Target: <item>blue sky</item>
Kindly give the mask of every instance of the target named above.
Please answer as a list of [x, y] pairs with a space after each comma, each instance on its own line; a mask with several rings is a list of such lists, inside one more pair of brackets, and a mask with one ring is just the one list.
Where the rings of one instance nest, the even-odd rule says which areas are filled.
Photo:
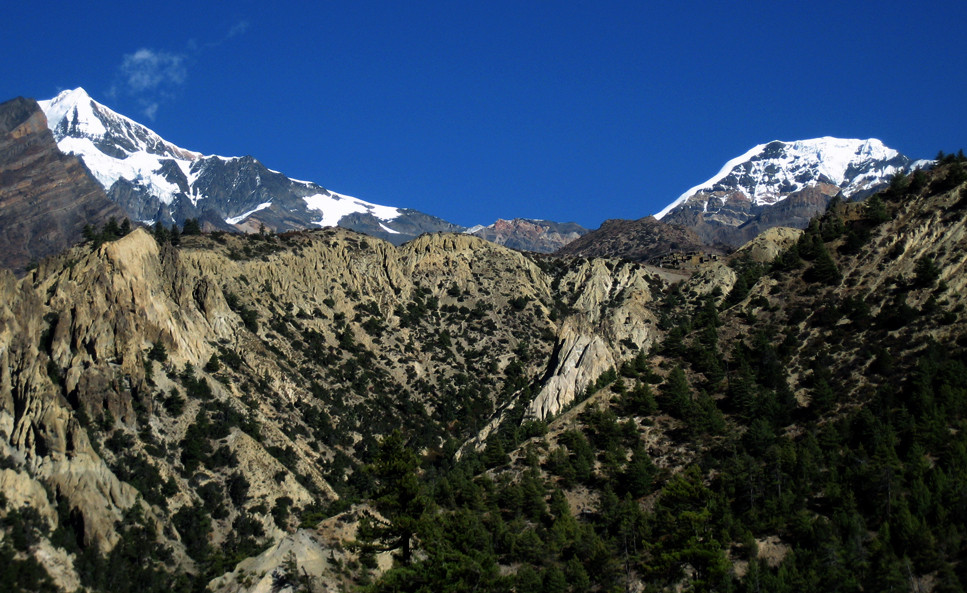
[[714, 175], [727, 160], [762, 142], [823, 136], [874, 137], [915, 159], [967, 147], [967, 2], [903, 2], [533, 2], [332, 2], [304, 3], [223, 2], [107, 3], [18, 3], [7, 7], [0, 31], [0, 101], [20, 95], [45, 99], [66, 88], [83, 87], [97, 100], [145, 124], [177, 145], [206, 153], [255, 156], [269, 167], [375, 203], [414, 208], [466, 226], [517, 216], [577, 222], [594, 229], [606, 218], [638, 218], [656, 212], [686, 189]]

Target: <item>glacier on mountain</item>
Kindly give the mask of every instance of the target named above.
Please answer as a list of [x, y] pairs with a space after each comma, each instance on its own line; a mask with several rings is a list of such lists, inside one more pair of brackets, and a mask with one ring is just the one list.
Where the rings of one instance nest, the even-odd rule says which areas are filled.
[[238, 216], [225, 219], [226, 223], [234, 225], [239, 223], [250, 216], [256, 212], [263, 210], [271, 206], [271, 202], [264, 202], [252, 209], [243, 213]]

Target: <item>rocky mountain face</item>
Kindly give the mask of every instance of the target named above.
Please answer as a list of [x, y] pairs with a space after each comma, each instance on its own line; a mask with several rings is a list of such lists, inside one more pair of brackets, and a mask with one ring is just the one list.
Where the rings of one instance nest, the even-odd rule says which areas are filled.
[[672, 253], [703, 253], [718, 254], [723, 252], [721, 248], [708, 246], [697, 233], [684, 225], [670, 224], [650, 216], [639, 220], [606, 220], [599, 228], [568, 244], [557, 251], [558, 255], [604, 258], [617, 258], [640, 262], [655, 262]]
[[726, 164], [719, 173], [704, 183], [688, 190], [655, 216], [662, 221], [686, 226], [695, 231], [707, 243], [720, 243], [737, 247], [771, 226], [804, 227], [810, 218], [822, 212], [833, 196], [842, 195], [843, 199], [860, 199], [886, 184], [895, 173], [926, 165], [923, 161], [915, 162], [875, 139], [862, 140], [840, 139], [827, 137], [793, 142], [776, 141], [757, 146]]
[[490, 241], [513, 249], [543, 253], [550, 253], [555, 251], [588, 233], [588, 230], [575, 223], [558, 223], [550, 221], [517, 218], [512, 220], [498, 219], [493, 225], [473, 227], [464, 231]]
[[0, 228], [2, 232], [0, 251], [0, 266], [20, 272], [30, 263], [59, 252], [79, 240], [85, 224], [100, 225], [111, 216], [123, 217], [123, 212], [107, 198], [99, 185], [94, 181], [78, 158], [64, 155], [58, 149], [43, 113], [34, 100], [18, 98], [0, 105]]
[[425, 235], [400, 247], [343, 229], [274, 234], [184, 236], [176, 249], [140, 229], [102, 246], [87, 243], [46, 261], [19, 282], [8, 273], [3, 279], [0, 324], [0, 432], [6, 453], [1, 481], [8, 505], [34, 507], [51, 534], [39, 546], [64, 546], [52, 560], [40, 552], [34, 555], [62, 586], [96, 583], [71, 556], [93, 546], [107, 555], [127, 537], [121, 525], [135, 512], [143, 525], [156, 525], [160, 556], [149, 566], [197, 570], [216, 548], [241, 559], [297, 528], [300, 516], [338, 508], [339, 498], [366, 490], [368, 477], [359, 471], [379, 437], [398, 427], [421, 436], [419, 447], [428, 454], [442, 455], [467, 442], [483, 443], [493, 431], [512, 429], [526, 416], [540, 419], [559, 412], [583, 393], [602, 373], [657, 338], [648, 304], [667, 284], [661, 275], [634, 264], [535, 261], [517, 252], [466, 234]]

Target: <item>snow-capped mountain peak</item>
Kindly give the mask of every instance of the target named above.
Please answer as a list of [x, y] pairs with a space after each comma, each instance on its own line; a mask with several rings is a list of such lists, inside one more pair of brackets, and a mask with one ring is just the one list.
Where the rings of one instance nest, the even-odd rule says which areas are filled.
[[52, 99], [38, 102], [48, 119], [48, 125], [58, 142], [67, 137], [90, 139], [99, 149], [104, 150], [118, 157], [139, 152], [188, 160], [192, 160], [202, 157], [200, 153], [186, 150], [166, 141], [149, 128], [122, 115], [93, 100], [83, 88], [65, 90]]
[[344, 226], [400, 242], [424, 232], [463, 229], [444, 221], [415, 211], [383, 206], [333, 192], [311, 182], [293, 180], [281, 173], [269, 169], [252, 157], [223, 157], [186, 150], [167, 141], [150, 129], [94, 101], [83, 88], [63, 91], [50, 100], [38, 101], [61, 151], [79, 156], [110, 198], [121, 206], [132, 219], [147, 223], [182, 224], [186, 218], [199, 218], [210, 227], [251, 231], [263, 225], [278, 231], [315, 227]]
[[[94, 112], [94, 102], [83, 88], [79, 87], [72, 90], [64, 90], [52, 99], [38, 102], [48, 118], [48, 125], [52, 131], [56, 131], [65, 119], [77, 120], [79, 130], [85, 134], [94, 137], [103, 136], [106, 130]], [[68, 114], [72, 115], [68, 118]]]
[[830, 137], [787, 142], [777, 141], [757, 145], [742, 155], [731, 160], [714, 176], [705, 182], [689, 189], [656, 215], [659, 219], [686, 203], [702, 201], [705, 210], [715, 206], [714, 202], [724, 203], [741, 195], [755, 206], [767, 206], [780, 201], [790, 194], [820, 183], [836, 186], [847, 196], [867, 190], [886, 181], [900, 170], [909, 167], [911, 160], [896, 151], [887, 147], [878, 139], [843, 139]]
[[885, 185], [898, 172], [911, 170], [919, 164], [875, 139], [847, 139], [823, 137], [789, 142], [775, 141], [758, 145], [730, 161], [712, 178], [689, 189], [656, 215], [664, 222], [684, 226], [694, 231], [709, 244], [741, 245], [763, 230], [776, 226], [805, 227], [812, 217], [824, 211], [829, 201], [840, 193], [846, 199], [861, 199]]
[[[108, 191], [121, 180], [141, 186], [163, 204], [170, 205], [181, 190], [180, 184], [165, 173], [164, 161], [173, 161], [182, 171], [188, 171], [192, 163], [203, 156], [199, 153], [186, 150], [166, 141], [153, 131], [93, 100], [82, 87], [71, 90], [65, 90], [52, 99], [38, 102], [48, 120], [48, 125], [63, 152], [79, 155], [100, 184]], [[157, 218], [142, 216], [138, 219], [153, 220]]]

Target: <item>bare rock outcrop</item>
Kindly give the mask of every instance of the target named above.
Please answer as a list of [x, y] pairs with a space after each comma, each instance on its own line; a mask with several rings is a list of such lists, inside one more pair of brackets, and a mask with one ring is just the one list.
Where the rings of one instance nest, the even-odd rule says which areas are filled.
[[618, 263], [607, 260], [588, 260], [566, 275], [561, 283], [576, 297], [572, 306], [573, 313], [562, 321], [557, 345], [540, 390], [527, 409], [527, 416], [543, 419], [558, 414], [583, 394], [601, 375], [641, 349], [647, 349], [659, 335], [654, 315], [647, 306], [652, 300], [652, 290], [664, 284], [659, 276], [648, 268], [628, 262]]
[[703, 264], [684, 284], [685, 288], [703, 296], [711, 294], [718, 288], [723, 297], [731, 291], [737, 279], [737, 274], [729, 265], [721, 261], [714, 261]]
[[801, 229], [786, 227], [771, 227], [738, 249], [736, 253], [740, 256], [747, 254], [753, 261], [764, 263], [771, 263], [775, 257], [796, 243], [803, 232]]
[[562, 333], [558, 354], [560, 361], [529, 408], [529, 413], [538, 418], [542, 419], [559, 414], [567, 405], [576, 400], [583, 391], [596, 380], [598, 376], [614, 366], [614, 357], [610, 349], [600, 337], [581, 333], [571, 327], [567, 327]]
[[[355, 561], [355, 555], [346, 551], [343, 544], [349, 544], [354, 537], [354, 533], [346, 538], [334, 540], [327, 536], [325, 527], [315, 530], [301, 529], [281, 537], [277, 543], [258, 555], [245, 559], [236, 566], [234, 570], [212, 581], [208, 588], [216, 593], [273, 593], [280, 590], [279, 583], [288, 583], [294, 588], [302, 584], [308, 590], [320, 593], [333, 593], [346, 590], [347, 584], [345, 576], [341, 575], [341, 566], [348, 561]], [[345, 520], [345, 515], [326, 521], [330, 524]]]

